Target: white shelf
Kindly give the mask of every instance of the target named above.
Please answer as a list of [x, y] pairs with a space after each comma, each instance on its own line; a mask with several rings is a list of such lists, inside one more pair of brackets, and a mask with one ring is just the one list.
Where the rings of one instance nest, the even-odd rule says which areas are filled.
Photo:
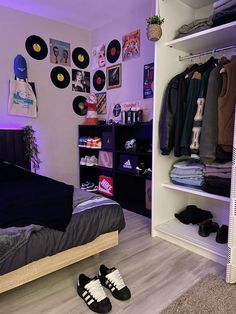
[[189, 187], [185, 186], [178, 185], [171, 183], [165, 183], [167, 184], [162, 184], [162, 186], [170, 189], [177, 190], [179, 191], [188, 193], [197, 195], [208, 198], [218, 200], [225, 202], [230, 202], [230, 198], [229, 197], [219, 196], [221, 195], [212, 194], [202, 191], [202, 190]]
[[165, 43], [165, 47], [166, 46], [180, 50], [189, 54], [194, 54], [211, 50], [215, 48], [219, 48], [234, 45], [236, 44], [236, 21], [229, 23], [219, 26], [203, 31], [193, 34]]
[[215, 239], [216, 237], [216, 233], [209, 234], [209, 237], [202, 237], [198, 235], [198, 225], [185, 225], [180, 222], [176, 219], [173, 219], [164, 224], [158, 225], [155, 229], [162, 238], [168, 237], [168, 240], [173, 239], [171, 242], [175, 243], [184, 247], [189, 249], [192, 251], [222, 263], [226, 263], [227, 253], [227, 244], [221, 244], [217, 243]]
[[198, 9], [204, 7], [208, 5], [213, 4], [213, 0], [196, 0], [198, 1], [194, 0], [179, 0], [182, 2], [195, 9]]

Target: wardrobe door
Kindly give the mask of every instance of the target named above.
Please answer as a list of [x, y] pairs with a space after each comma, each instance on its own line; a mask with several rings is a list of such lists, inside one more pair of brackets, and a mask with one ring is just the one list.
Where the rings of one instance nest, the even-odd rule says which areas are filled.
[[235, 114], [234, 136], [233, 150], [232, 163], [232, 168], [231, 189], [230, 203], [229, 224], [228, 248], [228, 257], [226, 271], [226, 281], [229, 283], [236, 283], [236, 116]]

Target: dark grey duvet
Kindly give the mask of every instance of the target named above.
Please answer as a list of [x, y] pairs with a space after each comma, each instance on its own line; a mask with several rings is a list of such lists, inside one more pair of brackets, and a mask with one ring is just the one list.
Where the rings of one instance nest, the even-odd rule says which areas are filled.
[[126, 226], [122, 209], [119, 204], [115, 203], [104, 202], [103, 206], [99, 203], [91, 208], [86, 208], [82, 206], [80, 210], [76, 211], [73, 215], [69, 224], [64, 232], [52, 229], [44, 228], [31, 233], [27, 242], [18, 248], [17, 248], [6, 258], [0, 263], [0, 276], [6, 273], [17, 269], [27, 264], [47, 256], [50, 256], [73, 247], [81, 245], [92, 241], [97, 237], [102, 234], [116, 230], [120, 231]]

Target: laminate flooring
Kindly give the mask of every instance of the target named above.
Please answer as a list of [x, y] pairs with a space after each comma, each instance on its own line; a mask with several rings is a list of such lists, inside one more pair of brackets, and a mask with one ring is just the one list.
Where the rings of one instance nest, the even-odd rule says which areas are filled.
[[96, 275], [98, 271], [99, 265], [103, 263], [110, 267], [114, 266], [118, 267], [126, 283], [129, 287], [132, 293], [132, 297], [129, 301], [123, 302], [116, 300], [107, 291], [107, 294], [110, 298], [113, 306], [112, 313], [117, 314], [123, 313], [132, 314], [158, 314], [164, 308], [192, 286], [201, 278], [208, 274], [218, 274], [221, 276], [225, 276], [225, 267], [221, 265], [160, 239], [151, 237], [150, 232], [150, 227], [151, 221], [147, 218], [125, 210], [126, 221], [127, 225], [120, 235], [120, 245], [104, 252], [97, 257], [91, 257], [82, 261], [25, 285], [0, 295], [0, 314], [37, 314], [41, 313], [50, 314], [79, 314], [92, 313], [77, 295], [76, 288], [77, 274], [84, 273], [90, 276]]

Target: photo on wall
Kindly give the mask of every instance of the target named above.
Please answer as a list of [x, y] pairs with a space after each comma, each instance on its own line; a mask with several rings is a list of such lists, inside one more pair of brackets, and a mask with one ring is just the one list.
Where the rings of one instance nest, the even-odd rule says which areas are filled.
[[92, 51], [92, 58], [93, 70], [104, 67], [106, 65], [105, 50], [105, 45], [103, 44], [93, 48]]
[[149, 98], [153, 98], [153, 90], [154, 72], [154, 63], [152, 63], [144, 65], [144, 72], [143, 89], [143, 98], [145, 99]]
[[72, 69], [72, 91], [81, 92], [90, 93], [90, 72], [74, 69]]
[[121, 87], [122, 71], [122, 69], [121, 64], [120, 64], [112, 66], [108, 67], [107, 66], [107, 71], [106, 75], [107, 79], [107, 89], [111, 89]]
[[107, 113], [106, 92], [102, 93], [99, 93], [95, 94], [97, 98], [97, 114], [100, 115], [105, 115]]
[[69, 66], [71, 65], [71, 57], [70, 44], [65, 42], [54, 39], [50, 39], [50, 62], [56, 64], [60, 65]]
[[140, 56], [140, 30], [136, 30], [127, 34], [122, 37], [122, 61], [125, 61]]

